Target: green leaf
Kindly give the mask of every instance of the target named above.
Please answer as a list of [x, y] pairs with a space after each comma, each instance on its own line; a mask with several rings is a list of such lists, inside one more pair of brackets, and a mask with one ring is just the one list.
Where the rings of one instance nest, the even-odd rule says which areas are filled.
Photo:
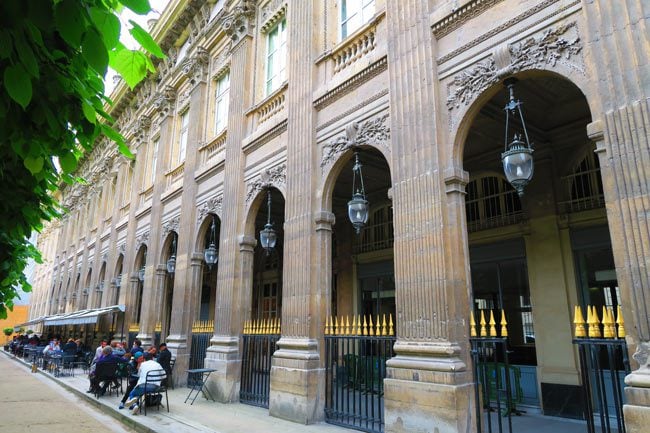
[[28, 72], [35, 78], [39, 78], [39, 67], [35, 56], [30, 46], [27, 42], [27, 39], [21, 35], [22, 36], [15, 39], [16, 43], [16, 48], [20, 61]]
[[141, 52], [133, 50], [123, 49], [123, 50], [111, 52], [109, 63], [112, 68], [125, 80], [131, 89], [132, 89], [146, 76], [147, 68], [146, 56]]
[[82, 110], [84, 115], [87, 120], [93, 124], [97, 123], [96, 122], [96, 112], [95, 110], [87, 101], [83, 100], [82, 103]]
[[43, 169], [44, 161], [42, 157], [33, 158], [31, 157], [26, 157], [24, 160], [24, 164], [27, 169], [33, 174], [39, 173]]
[[10, 97], [25, 109], [30, 102], [32, 97], [32, 86], [31, 81], [25, 69], [22, 65], [18, 64], [17, 65], [13, 65], [6, 68], [4, 74], [4, 85]]
[[82, 36], [85, 30], [86, 24], [81, 12], [82, 4], [76, 0], [63, 0], [63, 1], [55, 5], [55, 22], [57, 30], [63, 39], [70, 45], [75, 48], [80, 45]]
[[142, 15], [146, 15], [151, 9], [151, 7], [148, 0], [119, 0], [123, 5], [130, 9], [137, 14]]
[[103, 40], [105, 47], [110, 50], [115, 47], [119, 41], [121, 25], [119, 19], [113, 14], [97, 7], [93, 7], [90, 12], [91, 18]]
[[162, 50], [148, 32], [139, 25], [133, 20], [129, 20], [129, 23], [134, 27], [129, 30], [129, 32], [140, 45], [147, 51], [153, 55], [161, 59], [166, 58]]
[[117, 143], [119, 151], [125, 156], [129, 158], [133, 159], [134, 157], [127, 145], [122, 135], [120, 134], [112, 128], [104, 124], [101, 124], [102, 132], [109, 138], [113, 140]]
[[102, 76], [106, 74], [108, 63], [108, 53], [101, 38], [94, 29], [90, 29], [84, 34], [82, 45], [82, 54], [90, 66]]
[[59, 162], [64, 173], [73, 173], [77, 166], [77, 159], [71, 151], [60, 156], [59, 157]]

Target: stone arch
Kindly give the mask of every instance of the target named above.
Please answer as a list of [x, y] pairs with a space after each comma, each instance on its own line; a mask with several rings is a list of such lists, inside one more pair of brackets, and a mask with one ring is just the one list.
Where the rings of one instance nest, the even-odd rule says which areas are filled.
[[195, 246], [194, 251], [202, 254], [205, 248], [204, 242], [206, 235], [210, 230], [213, 219], [215, 219], [216, 233], [215, 237], [218, 243], [220, 233], [221, 221], [221, 217], [215, 212], [207, 212], [199, 222], [199, 224], [195, 241]]
[[255, 228], [255, 221], [260, 210], [266, 206], [266, 202], [267, 196], [266, 192], [268, 188], [275, 190], [280, 194], [285, 205], [286, 203], [286, 195], [284, 190], [277, 187], [273, 184], [268, 184], [258, 189], [251, 198], [246, 213], [244, 228], [244, 234], [252, 237], [256, 237]]
[[512, 75], [504, 76], [503, 79], [493, 82], [463, 106], [458, 113], [448, 112], [449, 117], [461, 119], [456, 125], [450, 118], [452, 126], [449, 136], [453, 138], [451, 157], [452, 167], [463, 167], [463, 159], [467, 137], [472, 126], [482, 108], [497, 94], [505, 92], [503, 82], [506, 78], [513, 77], [521, 81], [531, 80], [542, 77], [551, 77], [559, 79], [570, 84], [581, 93], [585, 99], [590, 115], [593, 111], [594, 101], [590, 101], [589, 97], [588, 84], [582, 76], [572, 75], [564, 75], [552, 68], [540, 68], [536, 69], [525, 70]]

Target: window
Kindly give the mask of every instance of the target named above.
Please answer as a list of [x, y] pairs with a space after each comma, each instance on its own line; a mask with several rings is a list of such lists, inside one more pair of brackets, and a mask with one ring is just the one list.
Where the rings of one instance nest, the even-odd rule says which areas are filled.
[[479, 230], [503, 226], [516, 223], [523, 219], [523, 212], [519, 198], [515, 190], [504, 179], [494, 176], [488, 176], [476, 179], [468, 183], [466, 190], [467, 194], [466, 199], [466, 213], [468, 229], [471, 232]]
[[352, 33], [364, 24], [369, 21], [375, 12], [375, 0], [341, 0], [341, 40], [345, 39]]
[[227, 127], [229, 98], [229, 72], [227, 72], [219, 78], [216, 83], [215, 98], [215, 134], [217, 134]]
[[181, 115], [180, 124], [179, 149], [178, 150], [178, 163], [183, 162], [185, 158], [186, 148], [188, 136], [189, 110], [187, 110]]
[[283, 19], [269, 32], [267, 41], [266, 84], [266, 94], [268, 95], [278, 88], [285, 81], [286, 58], [286, 20]]
[[157, 158], [159, 143], [159, 138], [156, 138], [151, 145], [151, 154], [150, 159], [151, 163], [149, 177], [149, 184], [153, 184], [155, 181], [156, 172], [157, 168]]

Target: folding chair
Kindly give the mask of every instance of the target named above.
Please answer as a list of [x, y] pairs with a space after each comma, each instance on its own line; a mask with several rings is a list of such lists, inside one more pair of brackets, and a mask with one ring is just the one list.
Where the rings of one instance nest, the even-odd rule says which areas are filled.
[[[153, 396], [149, 399], [154, 399], [157, 394], [161, 396], [158, 400], [156, 406], [158, 409], [162, 403], [162, 394], [164, 393], [166, 401], [167, 410], [169, 413], [169, 404], [168, 400], [167, 387], [162, 385], [162, 381], [167, 376], [164, 370], [149, 371], [145, 378], [145, 392], [142, 398], [141, 402], [144, 407], [144, 414], [147, 415], [147, 396]], [[150, 385], [152, 385], [150, 391]]]

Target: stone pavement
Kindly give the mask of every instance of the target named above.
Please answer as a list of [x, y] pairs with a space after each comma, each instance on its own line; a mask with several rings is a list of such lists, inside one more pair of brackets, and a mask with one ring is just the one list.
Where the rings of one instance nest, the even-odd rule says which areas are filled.
[[[13, 385], [0, 384], [0, 403], [3, 409], [2, 420], [7, 412], [6, 398], [31, 379], [37, 383], [47, 383], [50, 388], [56, 383], [62, 386], [68, 393], [120, 421], [137, 432], [176, 433], [197, 433], [201, 432], [232, 433], [350, 433], [355, 431], [323, 423], [304, 425], [268, 416], [268, 409], [250, 406], [237, 403], [229, 404], [214, 403], [199, 396], [194, 404], [183, 403], [190, 390], [185, 387], [169, 390], [169, 414], [165, 409], [148, 411], [147, 415], [131, 415], [128, 409], [117, 410], [121, 396], [104, 396], [98, 399], [85, 392], [89, 386], [88, 378], [77, 368], [75, 377], [55, 377], [40, 370], [34, 374], [30, 373], [29, 365], [21, 359], [16, 358], [11, 360], [11, 356], [0, 349], [0, 371], [2, 371], [2, 383], [8, 377], [17, 382]], [[43, 406], [33, 404], [44, 400], [35, 390], [20, 396], [22, 405], [26, 407], [24, 414], [33, 413], [43, 414], [39, 417], [47, 421], [67, 417], [74, 421], [75, 429], [53, 429], [41, 430], [30, 428], [12, 430], [0, 421], [0, 433], [46, 432], [51, 433], [62, 431], [81, 432], [99, 431], [77, 429], [77, 411], [73, 412], [57, 406], [60, 397], [53, 395], [44, 399], [56, 407], [53, 412], [40, 410]], [[109, 423], [116, 424], [113, 419]], [[55, 419], [55, 413], [60, 415]]]

